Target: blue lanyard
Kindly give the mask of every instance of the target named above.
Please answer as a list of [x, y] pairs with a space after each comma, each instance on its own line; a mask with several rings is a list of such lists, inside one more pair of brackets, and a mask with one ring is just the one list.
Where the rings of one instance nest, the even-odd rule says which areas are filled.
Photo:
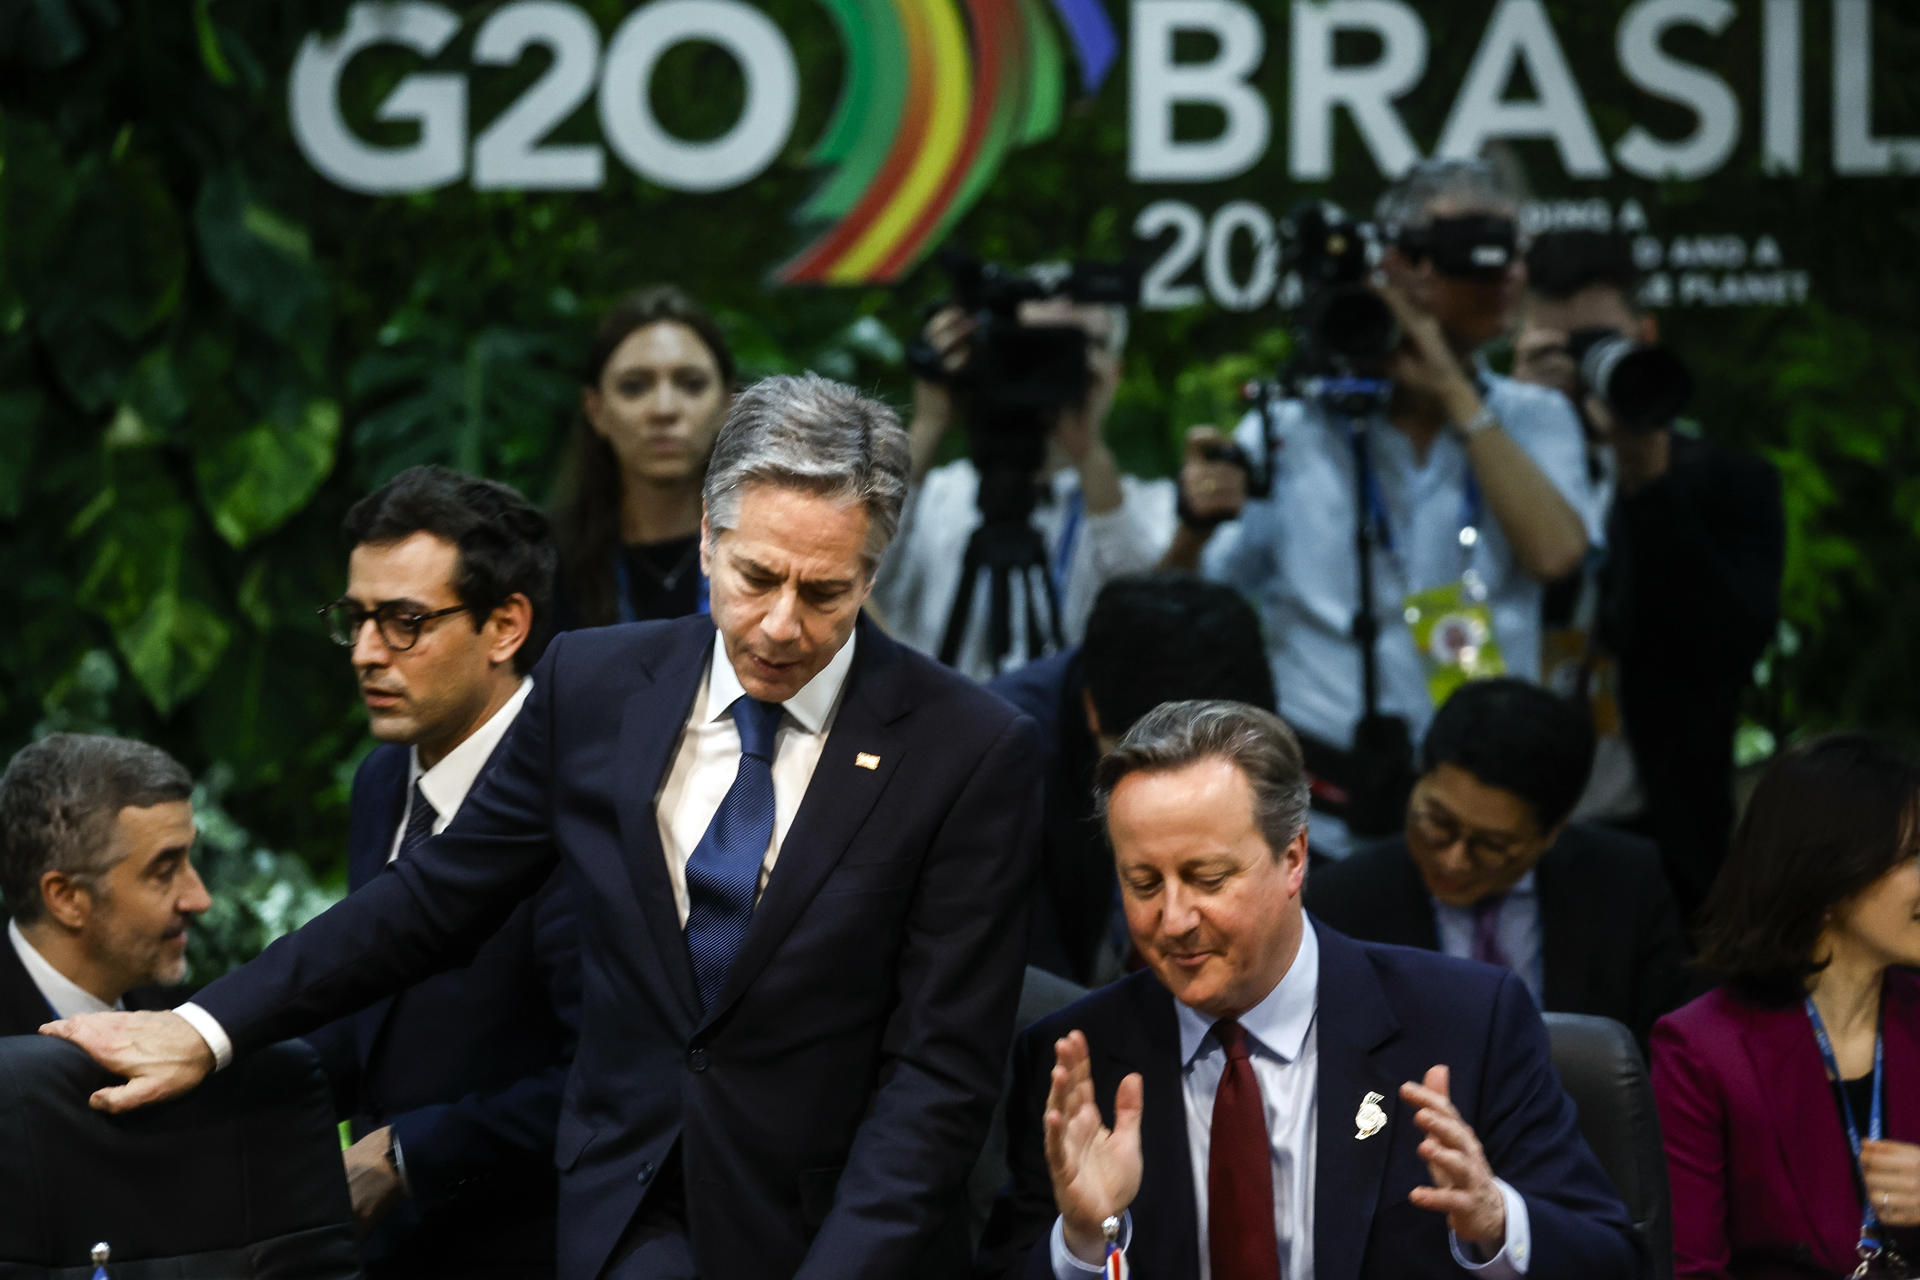
[[[616, 580], [617, 622], [628, 623], [638, 621], [631, 599], [631, 581], [624, 555], [617, 549], [614, 556], [614, 569]], [[709, 581], [704, 572], [697, 571], [695, 613], [706, 614], [710, 613]]]
[[[1349, 438], [1363, 482], [1368, 516], [1381, 547], [1391, 554], [1397, 554], [1393, 532], [1377, 474], [1368, 457], [1364, 422], [1356, 419], [1349, 426]], [[1464, 468], [1460, 522], [1462, 535], [1477, 529], [1484, 515], [1484, 501], [1470, 462]], [[1462, 536], [1460, 540], [1469, 561], [1478, 539], [1473, 536]]]
[[1052, 573], [1057, 600], [1064, 602], [1066, 597], [1066, 583], [1084, 516], [1084, 493], [1076, 487], [1067, 501], [1067, 511], [1053, 560]]
[[[1856, 1171], [1861, 1179], [1864, 1202], [1859, 1249], [1863, 1260], [1880, 1250], [1879, 1230], [1880, 1224], [1871, 1204], [1871, 1196], [1865, 1192], [1865, 1178], [1860, 1162], [1862, 1140], [1827, 1031], [1810, 995], [1805, 1001], [1805, 1007], [1827, 1070], [1839, 1093], [1842, 1113]], [[1878, 1141], [1882, 1136], [1882, 1088], [1883, 1054], [1882, 1038], [1877, 1028], [1871, 1086], [1871, 1101], [1867, 1139]]]

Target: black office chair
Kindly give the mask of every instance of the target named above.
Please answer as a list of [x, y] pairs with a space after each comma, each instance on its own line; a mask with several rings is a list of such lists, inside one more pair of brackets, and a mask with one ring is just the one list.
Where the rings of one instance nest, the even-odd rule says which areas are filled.
[[312, 1050], [302, 1041], [288, 1041], [242, 1058], [181, 1099], [117, 1116], [93, 1111], [86, 1100], [93, 1090], [118, 1081], [69, 1042], [41, 1036], [0, 1037], [0, 1280], [90, 1280], [94, 1244], [111, 1246], [111, 1280], [354, 1280], [361, 1275], [329, 1088]]
[[1652, 1280], [1670, 1280], [1674, 1273], [1671, 1204], [1664, 1150], [1648, 1074], [1638, 1045], [1625, 1025], [1604, 1017], [1564, 1013], [1545, 1013], [1553, 1063], [1565, 1089], [1576, 1105], [1581, 1132], [1623, 1199], [1634, 1224], [1647, 1243]]

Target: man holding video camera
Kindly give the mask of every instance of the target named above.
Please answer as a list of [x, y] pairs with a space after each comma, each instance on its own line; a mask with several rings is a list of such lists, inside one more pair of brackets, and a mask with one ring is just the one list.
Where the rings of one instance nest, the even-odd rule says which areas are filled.
[[1554, 685], [1590, 698], [1601, 737], [1593, 776], [1575, 816], [1629, 825], [1654, 837], [1683, 913], [1697, 909], [1724, 855], [1733, 816], [1731, 773], [1739, 701], [1777, 624], [1785, 527], [1778, 473], [1761, 457], [1720, 448], [1677, 426], [1692, 384], [1685, 366], [1657, 341], [1656, 319], [1637, 304], [1638, 275], [1625, 237], [1573, 229], [1544, 235], [1528, 252], [1529, 290], [1515, 347], [1515, 377], [1565, 393], [1580, 413], [1587, 436], [1590, 480], [1606, 518], [1606, 550], [1580, 575], [1548, 594], [1548, 661]]
[[1329, 205], [1295, 211], [1289, 253], [1304, 290], [1292, 363], [1281, 394], [1265, 397], [1228, 442], [1209, 427], [1192, 430], [1180, 479], [1180, 523], [1166, 557], [1172, 567], [1195, 567], [1248, 592], [1263, 611], [1281, 712], [1300, 733], [1312, 782], [1315, 852], [1339, 858], [1360, 838], [1389, 834], [1398, 826], [1411, 780], [1411, 747], [1438, 705], [1465, 679], [1497, 674], [1539, 677], [1541, 586], [1577, 570], [1598, 532], [1598, 509], [1585, 482], [1579, 424], [1564, 398], [1491, 374], [1474, 353], [1505, 330], [1523, 280], [1512, 186], [1485, 161], [1435, 160], [1419, 163], [1379, 201], [1377, 229], [1352, 223]]
[[[1174, 486], [1122, 475], [1103, 435], [1118, 381], [1134, 284], [1118, 270], [1079, 266], [1068, 274], [1040, 269], [1023, 274], [946, 255], [957, 284], [953, 302], [936, 310], [908, 358], [916, 373], [911, 439], [912, 486], [896, 541], [875, 585], [874, 602], [893, 635], [981, 681], [1079, 641], [1099, 588], [1115, 577], [1154, 568], [1174, 524]], [[937, 467], [932, 464], [956, 422], [968, 432], [968, 456]]]

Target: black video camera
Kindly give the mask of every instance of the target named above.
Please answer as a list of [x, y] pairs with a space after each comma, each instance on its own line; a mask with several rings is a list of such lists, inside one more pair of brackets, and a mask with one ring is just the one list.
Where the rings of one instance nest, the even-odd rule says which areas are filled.
[[1674, 353], [1662, 346], [1637, 342], [1603, 326], [1576, 330], [1568, 336], [1567, 350], [1579, 369], [1578, 397], [1595, 396], [1605, 404], [1624, 433], [1644, 434], [1666, 429], [1677, 419], [1690, 398], [1694, 384], [1688, 370]]
[[1038, 425], [1046, 412], [1080, 403], [1088, 391], [1088, 333], [1074, 324], [1041, 325], [1022, 323], [1018, 312], [1023, 302], [1060, 297], [1082, 303], [1133, 306], [1139, 294], [1139, 269], [1124, 264], [1083, 262], [1024, 271], [978, 259], [959, 250], [941, 250], [938, 260], [954, 283], [952, 302], [966, 311], [976, 323], [966, 363], [957, 371], [946, 370], [925, 337], [915, 339], [907, 353], [907, 365], [919, 377], [945, 384], [967, 399], [972, 431], [1019, 430]]

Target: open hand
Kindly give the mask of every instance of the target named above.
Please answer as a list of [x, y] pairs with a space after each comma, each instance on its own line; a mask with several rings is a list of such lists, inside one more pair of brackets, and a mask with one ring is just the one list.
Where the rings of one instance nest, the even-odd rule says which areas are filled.
[[89, 1099], [95, 1109], [116, 1114], [182, 1095], [197, 1086], [216, 1066], [212, 1051], [191, 1024], [174, 1012], [106, 1012], [80, 1015], [42, 1025], [41, 1033], [65, 1038], [81, 1046], [101, 1066], [128, 1079], [126, 1084], [96, 1090]]
[[1045, 1148], [1056, 1202], [1069, 1249], [1085, 1261], [1098, 1263], [1104, 1244], [1102, 1222], [1123, 1212], [1137, 1195], [1144, 1169], [1140, 1141], [1143, 1082], [1138, 1072], [1122, 1079], [1115, 1093], [1113, 1130], [1105, 1127], [1094, 1096], [1088, 1045], [1084, 1034], [1076, 1030], [1055, 1043], [1056, 1058], [1044, 1120]]
[[1414, 1121], [1426, 1134], [1416, 1149], [1427, 1165], [1433, 1186], [1413, 1188], [1408, 1198], [1415, 1206], [1445, 1214], [1454, 1236], [1490, 1255], [1502, 1249], [1506, 1234], [1506, 1203], [1477, 1137], [1449, 1098], [1450, 1072], [1446, 1065], [1431, 1066], [1422, 1084], [1404, 1083], [1399, 1090], [1403, 1100], [1417, 1109]]

